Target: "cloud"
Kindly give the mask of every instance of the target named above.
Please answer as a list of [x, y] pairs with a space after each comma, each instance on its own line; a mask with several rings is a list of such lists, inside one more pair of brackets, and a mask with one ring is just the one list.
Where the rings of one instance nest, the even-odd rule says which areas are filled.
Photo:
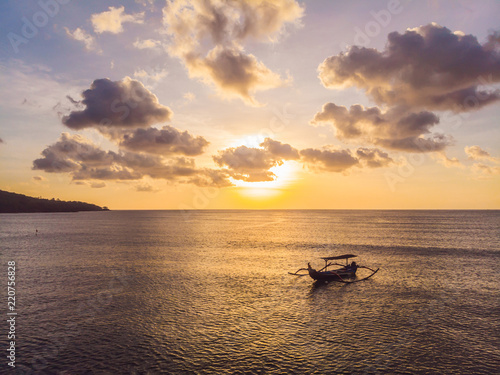
[[123, 23], [129, 22], [142, 24], [144, 21], [144, 12], [140, 13], [132, 14], [124, 14], [124, 6], [119, 7], [121, 8], [109, 7], [109, 11], [105, 11], [101, 13], [93, 14], [91, 17], [91, 22], [94, 29], [94, 32], [98, 33], [109, 32], [115, 34], [123, 32]]
[[336, 134], [339, 139], [355, 140], [365, 142], [395, 150], [420, 153], [427, 152], [440, 151], [453, 142], [451, 137], [438, 134], [431, 134], [431, 128], [439, 122], [439, 118], [429, 111], [409, 112], [403, 106], [396, 106], [384, 112], [378, 107], [364, 107], [358, 104], [352, 106], [348, 109], [343, 106], [339, 106], [333, 103], [326, 103], [320, 112], [316, 113], [311, 123], [315, 125], [324, 122], [331, 124], [336, 129]]
[[219, 170], [206, 168], [198, 169], [198, 173], [194, 176], [190, 177], [186, 182], [191, 183], [201, 187], [217, 187], [221, 188], [224, 187], [233, 186], [233, 185], [228, 178], [229, 174], [224, 170]]
[[81, 101], [78, 101], [74, 99], [69, 95], [66, 95], [66, 98], [74, 105], [78, 107], [81, 106]]
[[496, 50], [500, 44], [498, 38], [491, 35], [487, 43], [481, 45], [474, 36], [452, 31], [434, 23], [408, 30], [403, 34], [393, 32], [389, 34], [385, 50], [381, 51], [371, 48], [353, 46], [347, 52], [327, 58], [318, 68], [321, 81], [325, 87], [355, 86], [363, 89], [378, 105], [401, 106], [434, 110], [450, 110], [459, 112], [477, 109], [500, 99], [499, 90], [480, 88], [500, 82], [500, 56]]
[[497, 158], [491, 156], [488, 152], [484, 150], [480, 147], [476, 145], [474, 146], [466, 146], [465, 148], [465, 152], [470, 160], [488, 160], [494, 162], [498, 162]]
[[94, 182], [90, 184], [90, 187], [93, 188], [102, 188], [106, 187], [106, 183], [102, 182]]
[[271, 138], [267, 138], [259, 145], [267, 150], [273, 155], [281, 158], [285, 160], [294, 160], [299, 159], [299, 152], [289, 144], [284, 144], [278, 141], [272, 140]]
[[439, 116], [429, 111], [446, 111], [461, 112], [479, 109], [500, 99], [500, 91], [494, 87], [500, 80], [499, 33], [491, 33], [486, 43], [480, 44], [475, 37], [458, 31], [452, 32], [446, 28], [434, 23], [408, 30], [402, 34], [395, 32], [390, 33], [384, 50], [354, 46], [339, 54], [325, 59], [318, 67], [319, 77], [323, 85], [328, 88], [354, 86], [365, 90], [367, 96], [376, 102], [379, 107], [365, 107], [353, 104], [349, 109], [328, 102], [314, 117], [310, 124], [316, 125], [323, 122], [330, 123], [334, 128], [339, 139], [356, 141], [394, 150], [416, 153], [440, 153], [436, 158], [446, 165], [460, 165], [460, 161], [445, 157], [444, 150], [454, 143], [453, 137], [432, 131], [434, 126], [439, 123]]
[[182, 132], [170, 126], [165, 126], [161, 129], [151, 128], [143, 129], [139, 128], [130, 134], [125, 134], [119, 144], [122, 148], [134, 151], [142, 151], [150, 153], [163, 155], [180, 154], [187, 156], [193, 156], [202, 154], [204, 149], [209, 143], [206, 139], [200, 136], [194, 137], [186, 131]]
[[161, 190], [148, 183], [143, 183], [135, 186], [135, 190], [139, 192], [157, 192]]
[[392, 139], [382, 139], [377, 142], [377, 145], [390, 149], [414, 153], [421, 153], [443, 151], [448, 146], [453, 144], [453, 139], [451, 136], [442, 134], [436, 134], [426, 138], [420, 137], [411, 137], [400, 139], [390, 140]]
[[154, 81], [158, 81], [167, 76], [169, 71], [165, 69], [161, 69], [157, 68], [150, 72], [145, 71], [147, 70], [141, 69], [136, 69], [134, 72], [134, 77], [140, 78], [143, 79], [145, 78]]
[[496, 166], [490, 166], [483, 163], [474, 163], [473, 167], [472, 167], [475, 172], [480, 173], [487, 176], [497, 175], [500, 174], [500, 167]]
[[135, 0], [135, 3], [139, 4], [146, 7], [147, 6], [148, 6], [152, 9], [154, 9], [154, 4], [155, 0]]
[[279, 75], [268, 69], [263, 63], [258, 61], [253, 55], [244, 53], [236, 48], [223, 48], [219, 46], [211, 50], [205, 58], [193, 58], [189, 57], [185, 61], [190, 77], [199, 78], [207, 84], [213, 84], [219, 94], [223, 97], [229, 98], [234, 97], [239, 97], [244, 100], [247, 104], [254, 105], [260, 105], [254, 98], [254, 94], [256, 91], [269, 89], [285, 85], [287, 81], [281, 79]]
[[163, 21], [172, 40], [169, 50], [171, 55], [178, 57], [183, 61], [191, 77], [200, 79], [205, 83], [213, 85], [219, 93], [225, 97], [239, 97], [249, 104], [254, 105], [258, 104], [254, 97], [255, 92], [281, 86], [288, 82], [270, 70], [254, 56], [244, 52], [244, 42], [249, 39], [257, 41], [274, 40], [283, 32], [287, 24], [298, 24], [305, 10], [294, 0], [225, 1], [209, 0], [171, 0], [163, 10]]
[[283, 162], [282, 160], [274, 157], [271, 153], [266, 150], [257, 148], [251, 148], [244, 146], [240, 146], [236, 148], [230, 148], [220, 151], [218, 155], [213, 157], [214, 162], [221, 167], [227, 167], [231, 176], [236, 179], [250, 182], [265, 181], [273, 181], [275, 177], [274, 173], [270, 172], [269, 169], [277, 165], [281, 165]]
[[307, 148], [300, 151], [287, 144], [267, 138], [260, 145], [261, 149], [243, 146], [223, 150], [213, 157], [214, 161], [234, 179], [251, 182], [266, 181], [273, 181], [277, 176], [269, 169], [283, 164], [287, 160], [294, 160], [307, 165], [313, 170], [332, 172], [344, 172], [350, 168], [356, 166], [361, 168], [365, 167], [372, 168], [386, 167], [395, 161], [385, 152], [376, 148], [360, 148], [353, 153], [348, 149], [339, 150], [326, 148], [320, 149]]
[[235, 179], [249, 182], [272, 181], [276, 178], [275, 174], [268, 169], [282, 164], [286, 160], [295, 160], [299, 158], [299, 152], [291, 146], [268, 138], [267, 138], [259, 145], [263, 148], [256, 148], [244, 146], [240, 146], [235, 148], [230, 148], [220, 151], [218, 155], [213, 156], [213, 160], [221, 167], [226, 167], [229, 175]]
[[42, 176], [33, 176], [33, 180], [36, 181], [43, 181], [46, 179]]
[[65, 27], [66, 34], [73, 39], [84, 43], [86, 50], [90, 51], [94, 50], [98, 50], [98, 49], [95, 42], [95, 38], [89, 34], [84, 30], [80, 28], [75, 29], [72, 33], [68, 28]]
[[358, 159], [369, 168], [376, 168], [385, 167], [391, 165], [394, 161], [387, 153], [380, 150], [376, 148], [358, 148], [355, 154]]
[[299, 151], [304, 162], [314, 169], [331, 172], [343, 172], [352, 167], [359, 164], [359, 160], [351, 154], [350, 150], [321, 150], [310, 148]]
[[484, 46], [487, 51], [494, 51], [494, 50], [499, 48], [500, 44], [500, 31], [493, 31], [493, 32], [489, 34], [487, 38], [487, 42]]
[[286, 24], [298, 24], [305, 11], [296, 0], [226, 1], [208, 0], [171, 0], [163, 10], [164, 22], [175, 39], [171, 49], [189, 53], [200, 44], [201, 39], [206, 38], [212, 45], [232, 45], [236, 43], [240, 45], [247, 39], [262, 40], [273, 40], [283, 31]]
[[42, 151], [42, 157], [33, 161], [33, 170], [42, 170], [49, 173], [66, 173], [70, 175], [73, 181], [115, 181], [140, 180], [146, 177], [157, 179], [163, 179], [185, 183], [198, 183], [202, 186], [227, 186], [231, 184], [224, 173], [220, 173], [205, 168], [197, 170], [194, 160], [181, 157], [166, 159], [158, 155], [145, 154], [123, 151], [118, 152], [110, 151], [105, 151], [80, 135], [71, 135], [63, 132], [59, 140]]
[[434, 158], [436, 159], [447, 168], [457, 167], [460, 168], [464, 168], [464, 165], [455, 157], [450, 158], [443, 152], [439, 152], [434, 154]]
[[327, 146], [322, 149], [307, 148], [300, 151], [301, 161], [312, 169], [315, 170], [339, 173], [340, 172], [346, 173], [347, 170], [353, 167], [359, 167], [378, 168], [390, 166], [395, 161], [385, 152], [376, 148], [359, 148], [353, 152], [348, 149], [331, 149]]
[[[472, 166], [472, 170], [478, 174], [482, 175], [484, 177], [489, 177], [500, 174], [500, 158], [493, 157], [490, 153], [482, 149], [480, 146], [475, 145], [473, 146], [465, 146], [465, 152], [467, 155], [469, 160], [476, 161]], [[491, 165], [489, 165], [484, 162], [479, 161], [486, 161]]]
[[89, 166], [111, 165], [114, 161], [117, 155], [113, 152], [106, 152], [94, 145], [83, 137], [79, 135], [71, 135], [67, 133], [62, 133], [59, 141], [43, 150], [42, 153], [43, 158], [36, 159], [33, 163], [33, 170], [43, 170], [50, 173], [69, 172], [76, 172], [84, 165]]
[[184, 94], [183, 97], [187, 102], [191, 102], [196, 99], [196, 95], [191, 92], [188, 92]]
[[98, 79], [93, 82], [90, 88], [82, 93], [83, 100], [81, 102], [85, 107], [85, 109], [72, 111], [69, 115], [64, 116], [62, 120], [63, 124], [72, 129], [81, 129], [89, 127], [146, 127], [156, 123], [167, 121], [172, 117], [172, 111], [167, 107], [159, 104], [157, 97], [147, 89], [146, 89], [142, 83], [129, 77], [125, 77], [122, 81], [112, 81], [108, 79]]
[[157, 40], [150, 39], [146, 39], [142, 40], [137, 39], [133, 44], [134, 47], [140, 49], [154, 49], [160, 46], [161, 46], [161, 42]]
[[157, 86], [160, 81], [168, 75], [168, 70], [158, 67], [148, 71], [144, 69], [135, 69], [133, 76], [141, 81], [147, 87], [151, 89]]

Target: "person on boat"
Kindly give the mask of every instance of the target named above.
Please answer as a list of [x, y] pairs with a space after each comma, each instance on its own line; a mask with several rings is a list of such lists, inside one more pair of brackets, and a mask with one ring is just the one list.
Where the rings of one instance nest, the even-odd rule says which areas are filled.
[[350, 264], [349, 268], [353, 271], [356, 271], [358, 267], [355, 261], [354, 261]]

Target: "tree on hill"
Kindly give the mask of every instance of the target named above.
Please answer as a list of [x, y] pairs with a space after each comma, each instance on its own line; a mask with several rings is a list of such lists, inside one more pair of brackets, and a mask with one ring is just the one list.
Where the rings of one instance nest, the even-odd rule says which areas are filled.
[[0, 190], [0, 213], [22, 213], [45, 212], [67, 212], [90, 211], [99, 211], [108, 210], [108, 207], [102, 207], [89, 203], [74, 201], [63, 201], [53, 198], [50, 200], [48, 199], [36, 198]]

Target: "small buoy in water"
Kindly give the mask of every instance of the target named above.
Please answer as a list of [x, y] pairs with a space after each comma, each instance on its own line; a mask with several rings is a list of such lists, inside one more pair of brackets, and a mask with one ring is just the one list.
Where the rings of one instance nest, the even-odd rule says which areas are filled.
[[38, 229], [36, 229], [36, 237], [38, 234]]

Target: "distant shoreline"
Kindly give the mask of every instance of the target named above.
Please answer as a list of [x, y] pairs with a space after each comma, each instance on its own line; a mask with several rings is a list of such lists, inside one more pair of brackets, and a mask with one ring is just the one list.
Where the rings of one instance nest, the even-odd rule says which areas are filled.
[[26, 213], [61, 212], [97, 211], [109, 211], [108, 207], [101, 207], [97, 205], [89, 203], [76, 201], [63, 201], [53, 198], [51, 199], [37, 198], [15, 193], [0, 190], [0, 213]]

